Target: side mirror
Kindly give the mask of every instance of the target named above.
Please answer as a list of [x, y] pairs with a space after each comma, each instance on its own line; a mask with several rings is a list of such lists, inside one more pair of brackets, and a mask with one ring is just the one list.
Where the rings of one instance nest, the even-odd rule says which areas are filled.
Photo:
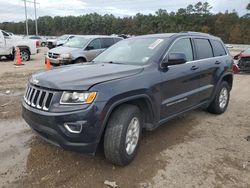
[[89, 50], [87, 51], [92, 50], [94, 49], [94, 46], [87, 46], [85, 50]]
[[161, 67], [165, 68], [171, 65], [176, 65], [183, 64], [187, 62], [186, 55], [183, 53], [170, 53], [163, 61], [161, 65]]

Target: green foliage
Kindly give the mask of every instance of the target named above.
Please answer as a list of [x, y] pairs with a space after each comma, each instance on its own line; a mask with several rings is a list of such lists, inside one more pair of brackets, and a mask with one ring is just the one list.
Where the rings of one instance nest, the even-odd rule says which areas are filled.
[[250, 4], [249, 2], [246, 8], [248, 10], [250, 10]]
[[[165, 9], [160, 9], [154, 14], [144, 15], [138, 13], [136, 16], [120, 18], [110, 14], [102, 15], [95, 13], [78, 16], [53, 17], [47, 16], [38, 18], [39, 35], [56, 35], [58, 36], [64, 34], [104, 34], [108, 35], [113, 34], [121, 34], [121, 33], [134, 35], [138, 35], [156, 33], [162, 33], [186, 31], [194, 31], [210, 33], [217, 36], [221, 37], [224, 42], [231, 43], [235, 43], [250, 44], [250, 15], [248, 14], [241, 17], [238, 16], [237, 11], [214, 14], [210, 12], [212, 8], [207, 2], [199, 2], [194, 5], [189, 5], [185, 8], [181, 8], [177, 11], [168, 13]], [[25, 22], [20, 22], [16, 23], [10, 22], [0, 23], [0, 28], [17, 34], [25, 34]], [[29, 28], [30, 34], [35, 34], [35, 25], [33, 20], [29, 20]], [[247, 9], [250, 9], [250, 4], [248, 4]]]

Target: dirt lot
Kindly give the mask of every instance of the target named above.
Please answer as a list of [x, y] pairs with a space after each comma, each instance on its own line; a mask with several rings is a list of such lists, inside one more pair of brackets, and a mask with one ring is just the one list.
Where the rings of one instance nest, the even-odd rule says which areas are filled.
[[21, 117], [21, 107], [20, 103], [28, 77], [33, 72], [44, 69], [43, 51], [24, 66], [16, 68], [11, 61], [0, 61], [0, 182], [0, 186], [7, 187], [105, 187], [104, 180], [115, 181], [121, 187], [228, 187], [250, 187], [250, 141], [246, 140], [250, 133], [250, 86], [250, 74], [242, 74], [236, 75], [229, 108], [225, 114], [218, 116], [199, 110], [188, 113], [172, 121], [152, 132], [144, 132], [138, 155], [131, 165], [122, 168], [114, 166], [105, 161], [101, 148], [95, 157], [87, 156], [77, 153], [62, 150], [43, 141], [35, 135]]

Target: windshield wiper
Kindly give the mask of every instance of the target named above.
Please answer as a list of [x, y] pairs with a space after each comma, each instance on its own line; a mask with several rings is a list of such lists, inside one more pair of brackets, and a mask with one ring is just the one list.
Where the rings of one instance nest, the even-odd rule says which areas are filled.
[[125, 64], [123, 63], [111, 61], [107, 61], [109, 62], [105, 62], [103, 63], [116, 64]]

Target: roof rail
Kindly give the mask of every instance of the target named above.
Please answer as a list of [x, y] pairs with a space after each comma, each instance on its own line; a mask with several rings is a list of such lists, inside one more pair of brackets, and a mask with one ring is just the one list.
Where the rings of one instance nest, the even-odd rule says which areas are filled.
[[209, 33], [198, 32], [190, 31], [182, 31], [178, 33], [183, 33], [196, 34], [204, 35], [211, 36]]

